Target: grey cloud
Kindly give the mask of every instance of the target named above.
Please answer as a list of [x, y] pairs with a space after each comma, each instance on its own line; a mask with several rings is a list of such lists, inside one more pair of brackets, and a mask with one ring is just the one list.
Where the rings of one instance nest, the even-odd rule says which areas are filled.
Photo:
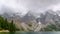
[[[32, 10], [34, 12], [35, 11], [35, 12], [39, 12], [38, 10], [44, 10], [47, 9], [47, 7], [49, 7], [50, 5], [55, 5], [57, 4], [60, 3], [60, 0], [21, 0], [16, 2], [21, 2], [25, 7], [28, 8], [29, 10]], [[41, 11], [40, 12], [41, 12]]]
[[[53, 5], [55, 5], [57, 4], [60, 3], [60, 0], [9, 0], [9, 1], [7, 0], [2, 3], [7, 6], [11, 8], [18, 9], [19, 11], [16, 12], [22, 12], [22, 13], [25, 13], [28, 12], [30, 9], [32, 12], [39, 13], [39, 12], [42, 12], [47, 9], [47, 8]], [[6, 2], [6, 4], [4, 2]], [[1, 5], [1, 3], [0, 4]], [[7, 1], [7, 2], [6, 1]], [[8, 3], [7, 3], [8, 2]], [[15, 8], [14, 8], [15, 7]]]

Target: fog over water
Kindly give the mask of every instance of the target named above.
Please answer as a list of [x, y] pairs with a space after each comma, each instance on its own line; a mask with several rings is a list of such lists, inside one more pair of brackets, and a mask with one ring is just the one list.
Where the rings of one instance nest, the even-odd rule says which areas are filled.
[[[17, 13], [15, 12], [20, 13], [22, 13], [22, 15], [26, 14], [29, 10], [32, 12], [36, 13], [35, 14], [39, 13], [38, 14], [45, 11], [45, 10], [50, 9], [55, 10], [53, 11], [60, 10], [60, 0], [0, 0], [0, 14], [6, 12], [9, 12], [8, 10], [8, 9], [11, 10], [10, 12], [14, 12]], [[5, 11], [5, 10], [6, 10], [7, 11]]]

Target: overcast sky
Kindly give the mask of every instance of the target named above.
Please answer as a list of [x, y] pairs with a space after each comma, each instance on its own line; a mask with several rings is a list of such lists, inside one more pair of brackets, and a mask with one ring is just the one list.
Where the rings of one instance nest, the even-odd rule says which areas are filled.
[[[52, 9], [55, 11], [56, 10], [60, 10], [60, 0], [0, 0], [0, 13], [5, 12], [7, 12], [5, 10], [7, 9], [13, 10], [9, 12], [16, 12], [21, 13], [21, 11], [23, 15], [24, 14], [28, 12], [29, 10], [36, 13], [43, 12], [45, 11], [43, 10]], [[6, 9], [4, 10], [2, 9]], [[1, 10], [2, 10], [2, 11], [1, 12]]]

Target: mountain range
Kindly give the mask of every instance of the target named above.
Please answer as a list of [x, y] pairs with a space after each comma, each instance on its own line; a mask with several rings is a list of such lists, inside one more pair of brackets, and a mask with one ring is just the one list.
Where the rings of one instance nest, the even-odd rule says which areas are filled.
[[21, 13], [10, 13], [6, 12], [2, 14], [3, 17], [9, 19], [7, 20], [12, 20], [13, 19], [16, 23], [16, 21], [19, 22], [17, 21], [22, 22], [33, 21], [34, 19], [37, 23], [38, 20], [39, 23], [39, 21], [43, 24], [48, 24], [46, 23], [52, 22], [52, 23], [56, 21], [60, 21], [60, 11], [56, 11], [56, 12], [52, 10], [48, 10], [43, 13], [39, 13], [41, 14], [39, 16], [41, 17], [35, 18], [38, 16], [36, 16], [32, 13], [30, 11], [26, 13], [22, 18], [20, 14]]
[[58, 23], [60, 20], [60, 14], [59, 13], [60, 11], [53, 12], [55, 11], [52, 10], [49, 10], [45, 11], [44, 15], [43, 13], [39, 15], [41, 16], [38, 18], [37, 18], [42, 24], [46, 24], [50, 22], [53, 23], [57, 21]]

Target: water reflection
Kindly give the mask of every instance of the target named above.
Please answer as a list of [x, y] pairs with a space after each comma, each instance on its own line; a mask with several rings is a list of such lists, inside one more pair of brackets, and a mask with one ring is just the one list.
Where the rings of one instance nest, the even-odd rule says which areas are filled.
[[15, 34], [15, 32], [7, 32], [9, 33], [5, 32], [0, 32], [0, 34]]
[[15, 32], [9, 32], [9, 34], [15, 34]]
[[10, 32], [8, 33], [4, 32], [0, 32], [0, 34], [60, 34], [60, 32]]

